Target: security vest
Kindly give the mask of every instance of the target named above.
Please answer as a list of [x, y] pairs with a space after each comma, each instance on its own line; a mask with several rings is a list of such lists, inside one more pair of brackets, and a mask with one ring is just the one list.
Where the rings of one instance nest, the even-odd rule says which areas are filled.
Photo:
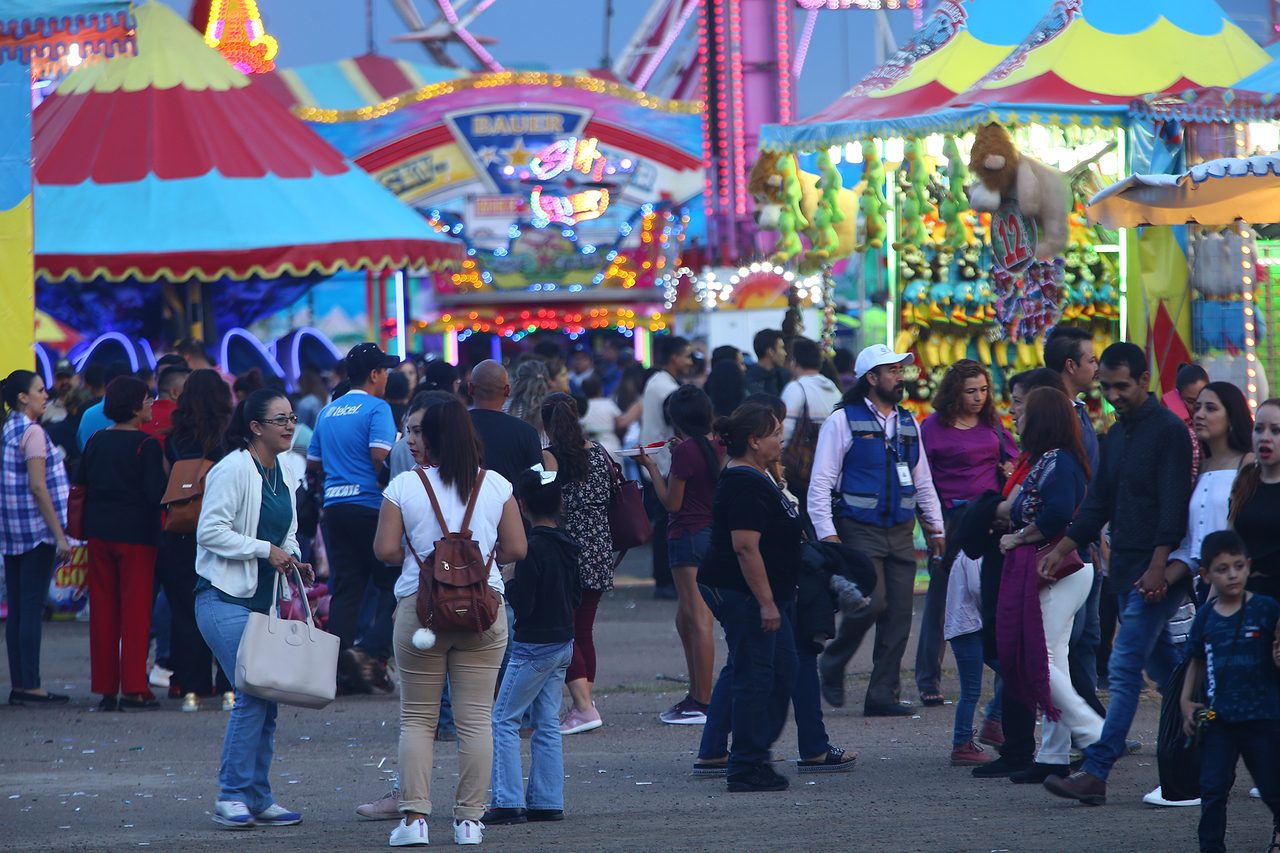
[[896, 409], [898, 417], [896, 435], [889, 439], [877, 418], [864, 403], [844, 406], [853, 440], [843, 462], [840, 491], [835, 507], [836, 513], [863, 523], [884, 527], [890, 527], [912, 520], [916, 509], [916, 488], [913, 480], [906, 486], [900, 481], [897, 466], [901, 461], [911, 470], [919, 460], [920, 448], [918, 429], [910, 413], [900, 405]]

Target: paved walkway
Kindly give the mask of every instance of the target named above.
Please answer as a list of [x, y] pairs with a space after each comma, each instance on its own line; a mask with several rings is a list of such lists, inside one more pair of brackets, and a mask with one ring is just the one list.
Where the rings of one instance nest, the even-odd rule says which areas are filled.
[[[1040, 787], [979, 780], [948, 764], [953, 706], [918, 710], [919, 718], [865, 719], [858, 713], [863, 693], [852, 674], [848, 707], [826, 714], [833, 742], [860, 753], [858, 768], [851, 773], [797, 777], [794, 765], [779, 765], [793, 782], [787, 793], [727, 795], [722, 781], [695, 779], [689, 773], [701, 727], [660, 724], [657, 714], [683, 696], [683, 688], [658, 676], [680, 676], [685, 668], [673, 624], [674, 602], [655, 601], [648, 589], [629, 589], [605, 596], [596, 629], [600, 666], [596, 695], [606, 726], [565, 740], [567, 821], [488, 829], [484, 843], [494, 849], [592, 851], [936, 851], [950, 853], [1194, 850], [1198, 809], [1157, 810], [1142, 805], [1141, 796], [1156, 784], [1153, 749], [1157, 703], [1143, 702], [1133, 733], [1148, 749], [1119, 763], [1112, 777], [1108, 807], [1092, 809], [1050, 797]], [[88, 690], [88, 625], [46, 623], [45, 685], [72, 694], [72, 703], [58, 711], [0, 706], [0, 850], [42, 851], [163, 849], [176, 851], [384, 849], [392, 824], [360, 822], [352, 810], [388, 790], [397, 759], [397, 702], [386, 696], [344, 698], [320, 712], [281, 707], [272, 787], [278, 800], [306, 816], [301, 826], [234, 833], [218, 830], [210, 820], [226, 714], [216, 710], [184, 715], [173, 700], [160, 712], [101, 714]], [[1242, 766], [1230, 808], [1228, 849], [1265, 850], [1270, 821], [1262, 802], [1247, 797], [1248, 777]], [[455, 744], [437, 745], [435, 814], [429, 821], [434, 844], [451, 844], [449, 809], [457, 764]], [[777, 748], [794, 762], [795, 735], [789, 726]], [[855, 661], [855, 671], [870, 668], [865, 650]], [[953, 672], [943, 686], [955, 699], [957, 684]]]

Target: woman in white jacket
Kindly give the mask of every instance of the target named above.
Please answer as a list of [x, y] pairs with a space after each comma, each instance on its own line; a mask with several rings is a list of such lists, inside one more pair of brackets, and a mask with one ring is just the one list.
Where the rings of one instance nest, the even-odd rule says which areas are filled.
[[[237, 406], [225, 438], [228, 454], [207, 473], [197, 536], [195, 615], [200, 631], [233, 684], [239, 680], [236, 657], [250, 611], [265, 612], [273, 604], [278, 576], [297, 567], [308, 581], [312, 577], [311, 566], [300, 562], [294, 494], [303, 477], [303, 461], [289, 453], [297, 420], [287, 397], [277, 391], [259, 390]], [[289, 825], [301, 822], [301, 816], [274, 803], [269, 784], [277, 704], [236, 690], [220, 761], [219, 792], [212, 820], [228, 828], [246, 829], [258, 825]]]

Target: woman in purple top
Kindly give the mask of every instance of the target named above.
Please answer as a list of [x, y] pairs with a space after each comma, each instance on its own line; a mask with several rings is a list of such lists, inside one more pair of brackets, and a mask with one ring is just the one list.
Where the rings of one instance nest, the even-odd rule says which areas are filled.
[[[935, 487], [942, 504], [944, 517], [948, 519], [957, 506], [977, 498], [987, 490], [1000, 490], [1002, 477], [1011, 475], [1019, 450], [1012, 437], [999, 421], [990, 393], [990, 377], [985, 367], [975, 360], [963, 359], [956, 362], [947, 370], [932, 400], [934, 412], [923, 421], [920, 429], [921, 445], [928, 459]], [[940, 679], [943, 650], [943, 629], [947, 592], [947, 577], [932, 560], [929, 566], [930, 582], [925, 602], [915, 668], [916, 680], [923, 705], [941, 705]]]
[[670, 514], [668, 533], [670, 567], [679, 597], [676, 626], [684, 648], [690, 681], [689, 693], [683, 700], [660, 715], [662, 722], [674, 724], [704, 724], [712, 690], [715, 652], [712, 614], [698, 590], [696, 574], [710, 541], [711, 509], [725, 451], [712, 432], [713, 407], [711, 400], [703, 390], [687, 384], [671, 394], [666, 403], [667, 412], [681, 443], [674, 447], [668, 480], [664, 481], [653, 458], [642, 454], [638, 461], [648, 469], [660, 501]]

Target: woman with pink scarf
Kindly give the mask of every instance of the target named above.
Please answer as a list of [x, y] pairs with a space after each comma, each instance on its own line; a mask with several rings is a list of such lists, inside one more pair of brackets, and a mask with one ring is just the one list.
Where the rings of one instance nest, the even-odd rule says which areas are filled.
[[1077, 570], [1084, 566], [1077, 556], [1070, 566], [1065, 561], [1053, 577], [1039, 577], [1036, 572], [1037, 553], [1058, 543], [1084, 498], [1091, 472], [1072, 405], [1065, 395], [1053, 388], [1040, 388], [1029, 393], [1018, 426], [1029, 474], [1011, 495], [1010, 532], [1000, 540], [1006, 556], [997, 612], [997, 644], [1006, 693], [1045, 713], [1040, 750], [1032, 767], [1011, 777], [1013, 782], [1038, 783], [1051, 775], [1068, 776], [1071, 746], [1082, 749], [1100, 739], [1103, 721], [1073, 688], [1068, 667], [1068, 648], [1073, 618], [1089, 594], [1093, 578]]

